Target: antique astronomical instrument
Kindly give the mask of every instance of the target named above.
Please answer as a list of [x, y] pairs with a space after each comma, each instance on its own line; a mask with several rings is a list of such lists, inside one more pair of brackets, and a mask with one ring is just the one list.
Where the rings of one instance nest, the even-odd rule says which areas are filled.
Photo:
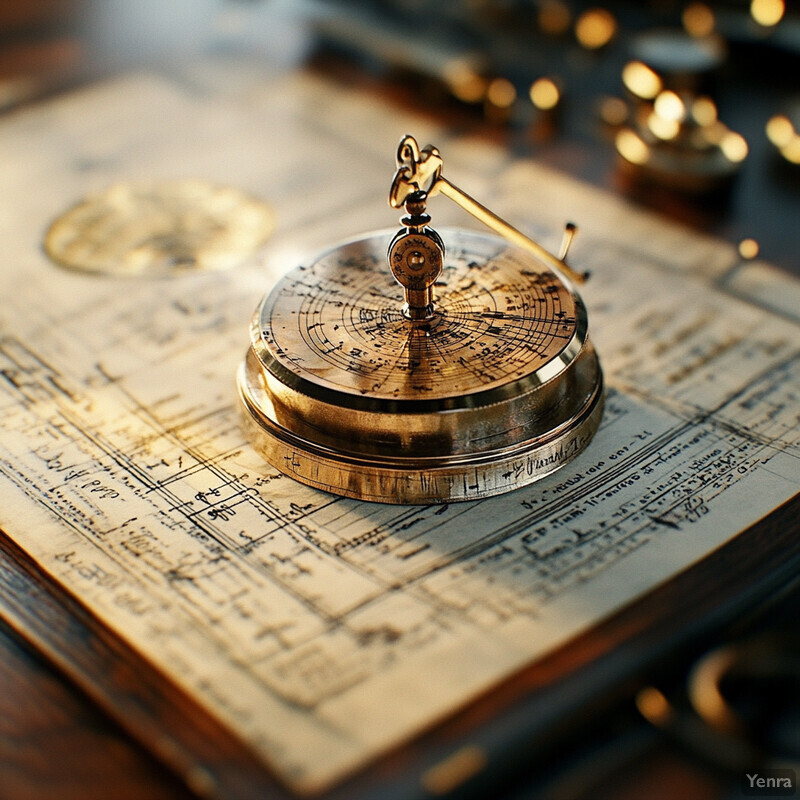
[[[246, 428], [255, 449], [274, 467], [305, 484], [358, 499], [394, 503], [430, 503], [485, 498], [528, 484], [560, 468], [584, 449], [599, 425], [603, 406], [603, 380], [598, 358], [588, 338], [586, 310], [572, 283], [585, 280], [564, 263], [575, 226], [568, 225], [558, 258], [494, 215], [442, 176], [442, 158], [435, 147], [420, 148], [408, 135], [400, 142], [389, 202], [405, 211], [398, 233], [377, 232], [340, 244], [287, 273], [256, 309], [251, 326], [251, 345], [237, 378]], [[432, 230], [426, 202], [438, 192], [449, 197], [504, 237], [458, 229]]]

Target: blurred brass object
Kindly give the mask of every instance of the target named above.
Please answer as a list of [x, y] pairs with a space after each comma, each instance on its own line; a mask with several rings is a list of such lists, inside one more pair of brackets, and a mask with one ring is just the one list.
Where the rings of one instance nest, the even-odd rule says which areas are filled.
[[[633, 44], [634, 59], [625, 64], [621, 77], [629, 107], [626, 114], [605, 106], [611, 114], [603, 119], [619, 127], [614, 138], [620, 170], [636, 184], [653, 185], [688, 194], [707, 195], [727, 190], [748, 154], [748, 144], [741, 135], [731, 130], [719, 120], [715, 103], [707, 93], [711, 77], [724, 61], [725, 49], [721, 40], [714, 36], [693, 37], [678, 31], [656, 29], [636, 37]], [[693, 14], [702, 16], [702, 9], [695, 8]]]
[[[426, 200], [434, 187], [455, 188], [441, 178], [441, 158], [436, 148], [419, 149], [409, 136], [402, 141], [389, 203], [407, 210], [399, 233], [379, 232], [337, 246], [286, 274], [255, 312], [251, 328], [251, 345], [238, 379], [246, 428], [255, 448], [276, 468], [306, 484], [357, 499], [395, 503], [427, 503], [484, 498], [533, 482], [563, 466], [586, 446], [600, 423], [603, 404], [603, 381], [598, 359], [588, 339], [587, 312], [578, 294], [548, 266], [564, 262], [546, 251], [546, 260], [492, 235], [451, 229], [438, 233], [427, 226]], [[568, 226], [563, 254], [576, 230]]]
[[622, 169], [638, 180], [689, 193], [711, 193], [723, 188], [735, 177], [748, 154], [748, 144], [741, 135], [729, 129], [717, 119], [715, 104], [707, 97], [664, 90], [657, 93], [652, 103], [641, 102], [635, 110], [632, 125], [621, 127], [617, 133], [615, 143]]
[[44, 246], [49, 257], [59, 265], [81, 271], [121, 276], [164, 276], [198, 270], [202, 271], [228, 269], [237, 265], [254, 252], [269, 238], [274, 226], [274, 214], [266, 204], [235, 189], [198, 180], [177, 180], [147, 185], [120, 182], [102, 193], [87, 198], [56, 219], [46, 234]]
[[800, 741], [797, 736], [797, 690], [800, 679], [800, 648], [796, 637], [778, 629], [747, 639], [725, 643], [704, 654], [694, 663], [687, 676], [685, 690], [678, 689], [676, 698], [670, 698], [657, 688], [650, 686], [641, 689], [636, 696], [636, 706], [644, 718], [653, 725], [680, 742], [691, 754], [716, 767], [741, 775], [745, 770], [772, 769], [796, 770], [800, 764]]
[[793, 166], [800, 165], [800, 102], [795, 100], [784, 113], [773, 115], [766, 124], [766, 135], [780, 157]]

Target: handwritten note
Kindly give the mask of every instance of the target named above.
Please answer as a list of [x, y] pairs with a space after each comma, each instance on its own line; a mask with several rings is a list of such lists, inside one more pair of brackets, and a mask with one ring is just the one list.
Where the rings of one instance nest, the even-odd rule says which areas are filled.
[[[229, 95], [197, 78], [191, 81], [132, 75], [11, 116], [0, 127], [2, 203], [0, 210], [2, 321], [0, 328], [0, 523], [5, 531], [90, 609], [244, 739], [289, 786], [299, 791], [323, 789], [708, 553], [796, 493], [800, 482], [800, 326], [778, 302], [750, 303], [732, 296], [730, 286], [747, 287], [732, 248], [659, 221], [614, 199], [487, 145], [460, 138], [314, 77], [258, 75]], [[447, 153], [449, 174], [470, 192], [490, 187], [494, 205], [520, 227], [556, 243], [565, 218], [585, 221], [572, 261], [595, 275], [583, 292], [609, 387], [605, 418], [593, 443], [577, 460], [543, 482], [491, 500], [450, 506], [402, 507], [359, 503], [309, 489], [273, 471], [255, 455], [239, 430], [233, 376], [246, 349], [249, 314], [280, 273], [294, 266], [297, 253], [397, 221], [385, 202], [394, 145], [409, 130]], [[156, 180], [195, 177], [237, 186], [271, 203], [277, 214], [276, 234], [265, 249], [233, 272], [187, 275], [172, 280], [99, 278], [65, 272], [47, 261], [39, 246], [51, 218], [87, 194], [120, 180]], [[437, 223], [473, 225], [441, 203]], [[764, 278], [797, 294], [797, 283], [764, 269]], [[782, 296], [761, 286], [760, 299]]]

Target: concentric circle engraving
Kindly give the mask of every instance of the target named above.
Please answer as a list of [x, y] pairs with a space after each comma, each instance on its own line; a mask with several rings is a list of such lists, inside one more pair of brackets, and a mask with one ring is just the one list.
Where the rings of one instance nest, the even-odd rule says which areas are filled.
[[340, 392], [396, 400], [433, 400], [490, 391], [537, 374], [539, 383], [551, 378], [576, 355], [585, 337], [585, 319], [573, 294], [550, 270], [532, 268], [530, 257], [496, 238], [462, 231], [445, 233], [448, 243], [445, 267], [435, 287], [436, 309], [431, 319], [411, 322], [402, 313], [402, 292], [385, 265], [385, 248], [389, 238], [372, 237], [329, 251], [308, 266], [299, 267], [285, 276], [261, 308], [254, 344], [268, 365], [279, 365], [278, 372], [289, 371], [313, 385]]

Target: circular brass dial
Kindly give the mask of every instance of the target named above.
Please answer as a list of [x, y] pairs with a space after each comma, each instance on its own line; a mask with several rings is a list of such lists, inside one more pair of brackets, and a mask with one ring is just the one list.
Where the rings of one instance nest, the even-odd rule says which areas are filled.
[[493, 236], [461, 233], [457, 239], [450, 232], [447, 265], [437, 284], [437, 306], [431, 319], [411, 322], [403, 316], [396, 282], [385, 267], [381, 240], [359, 240], [327, 252], [308, 266], [302, 266], [285, 277], [262, 305], [253, 332], [253, 346], [267, 368], [310, 394], [319, 395], [319, 387], [367, 399], [362, 407], [377, 407], [380, 400], [438, 400], [487, 393], [519, 380], [541, 383], [553, 377], [574, 358], [586, 337], [586, 315], [573, 294], [549, 269], [531, 267], [531, 257]]
[[386, 267], [386, 249], [392, 234], [378, 234], [346, 243], [289, 272], [255, 312], [251, 333], [251, 351], [240, 375], [240, 391], [252, 440], [269, 462], [304, 482], [342, 494], [386, 502], [427, 502], [468, 499], [499, 493], [547, 475], [581, 451], [596, 429], [602, 409], [602, 379], [598, 361], [588, 341], [585, 307], [571, 288], [531, 255], [492, 235], [453, 230], [442, 232], [447, 245], [446, 263], [436, 284], [436, 306], [430, 319], [410, 320], [402, 313], [402, 291]]

